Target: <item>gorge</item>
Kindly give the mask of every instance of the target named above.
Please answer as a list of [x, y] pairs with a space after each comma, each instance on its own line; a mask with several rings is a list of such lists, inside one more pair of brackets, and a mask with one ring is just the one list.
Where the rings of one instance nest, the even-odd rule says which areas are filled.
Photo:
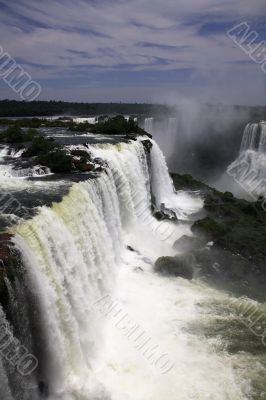
[[264, 319], [259, 322], [264, 329], [255, 335], [241, 319], [249, 318], [251, 308], [259, 317], [264, 315], [266, 303], [210, 285], [195, 266], [192, 280], [159, 274], [153, 270], [157, 258], [183, 253], [174, 249], [174, 243], [185, 235], [193, 238], [191, 226], [202, 215], [204, 197], [200, 190], [175, 190], [169, 174], [165, 158], [155, 140], [143, 134], [127, 138], [91, 134], [74, 135], [64, 130], [56, 131], [49, 128], [46, 134], [57, 137], [68, 151], [86, 151], [102, 168], [97, 171], [57, 175], [46, 169], [36, 170], [36, 166], [23, 169], [23, 173], [17, 175], [13, 160], [22, 156], [9, 146], [2, 146], [0, 153], [1, 215], [0, 255], [1, 259], [0, 318], [1, 329], [0, 346], [0, 398], [6, 400], [89, 400], [93, 399], [134, 400], [207, 400], [255, 400], [265, 398], [265, 389], [263, 385], [266, 368]]

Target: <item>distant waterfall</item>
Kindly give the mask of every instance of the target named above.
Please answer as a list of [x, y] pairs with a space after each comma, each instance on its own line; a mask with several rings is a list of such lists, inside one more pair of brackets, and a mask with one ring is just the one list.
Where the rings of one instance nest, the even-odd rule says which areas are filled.
[[240, 154], [248, 150], [253, 150], [257, 151], [259, 146], [261, 130], [260, 124], [254, 123], [249, 123], [245, 128], [243, 135], [242, 141], [241, 143]]
[[150, 118], [145, 118], [144, 123], [144, 130], [149, 133], [152, 134], [153, 134], [153, 126], [154, 118], [152, 117], [148, 117]]
[[260, 195], [266, 195], [266, 122], [261, 122], [259, 123], [249, 123], [245, 128], [238, 157], [227, 169], [228, 174], [233, 177], [236, 182], [239, 183], [242, 188], [255, 199]]

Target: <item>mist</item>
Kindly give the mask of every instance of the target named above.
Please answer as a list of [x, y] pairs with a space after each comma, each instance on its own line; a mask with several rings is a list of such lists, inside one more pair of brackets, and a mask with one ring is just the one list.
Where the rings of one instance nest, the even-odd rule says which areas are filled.
[[150, 130], [162, 149], [166, 157], [169, 168], [172, 172], [185, 173], [189, 173], [197, 178], [209, 183], [213, 183], [217, 181], [230, 163], [235, 159], [239, 151], [244, 129], [247, 123], [260, 117], [261, 109], [235, 106], [213, 105], [207, 105], [188, 98], [183, 98], [167, 103], [171, 110], [171, 117], [166, 117], [159, 115], [155, 116], [152, 121], [146, 119], [146, 130]]

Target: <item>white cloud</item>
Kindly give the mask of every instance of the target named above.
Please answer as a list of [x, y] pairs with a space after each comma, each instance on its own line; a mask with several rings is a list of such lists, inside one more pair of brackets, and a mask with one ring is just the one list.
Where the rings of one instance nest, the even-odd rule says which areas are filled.
[[[31, 0], [15, 0], [7, 6], [14, 8], [14, 13], [2, 14], [0, 21], [1, 44], [13, 57], [25, 60], [31, 65], [27, 67], [37, 80], [46, 78], [85, 76], [89, 67], [94, 71], [110, 70], [116, 68], [128, 71], [164, 71], [190, 69], [195, 71], [194, 76], [207, 79], [209, 74], [216, 74], [219, 78], [241, 73], [249, 76], [262, 74], [258, 66], [238, 63], [249, 59], [226, 36], [225, 32], [200, 36], [199, 31], [204, 23], [233, 23], [238, 20], [266, 16], [265, 0], [223, 0], [145, 0], [90, 1], [80, 0], [74, 1], [66, 0], [38, 2]], [[146, 46], [150, 43], [157, 46]], [[254, 80], [261, 82], [260, 78]]]

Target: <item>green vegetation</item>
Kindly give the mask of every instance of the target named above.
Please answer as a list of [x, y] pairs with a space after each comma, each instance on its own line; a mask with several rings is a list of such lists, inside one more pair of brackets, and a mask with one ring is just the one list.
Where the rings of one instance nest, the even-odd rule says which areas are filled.
[[208, 240], [215, 240], [225, 235], [227, 232], [225, 227], [224, 224], [216, 222], [212, 218], [208, 217], [205, 218], [197, 221], [193, 224], [192, 228], [192, 232], [198, 234], [203, 234], [206, 238]]
[[262, 205], [265, 199], [261, 198], [256, 202], [250, 202], [246, 200], [235, 198], [232, 193], [228, 192], [223, 193], [209, 187], [199, 182], [196, 185], [194, 180], [191, 180], [193, 189], [198, 188], [201, 184], [203, 189], [202, 193], [205, 198], [204, 203], [204, 209], [206, 217], [195, 222], [192, 227], [192, 231], [201, 238], [214, 243], [212, 254], [209, 252], [204, 254], [201, 252], [199, 257], [201, 265], [212, 265], [216, 262], [226, 269], [231, 268], [231, 272], [235, 277], [254, 270], [265, 275], [266, 271], [265, 267], [266, 263], [266, 213]]
[[[197, 266], [208, 275], [212, 275], [218, 272], [219, 280], [226, 276], [235, 281], [245, 279], [249, 276], [266, 276], [266, 213], [263, 206], [265, 200], [261, 197], [255, 202], [235, 198], [232, 193], [228, 192], [223, 193], [204, 184], [196, 180], [190, 175], [171, 174], [176, 190], [200, 190], [204, 200], [204, 218], [195, 221], [191, 228], [196, 238], [183, 237], [175, 243], [175, 248], [180, 251], [192, 251], [195, 257]], [[207, 242], [213, 242], [213, 246], [207, 250], [206, 246]], [[194, 240], [200, 241], [195, 245]]]
[[200, 190], [209, 189], [209, 187], [205, 184], [195, 179], [189, 174], [185, 174], [171, 173], [171, 177], [173, 181], [174, 186], [176, 190]]
[[[89, 172], [96, 169], [91, 161], [91, 156], [84, 150], [73, 150], [70, 154], [51, 138], [47, 138], [40, 135], [36, 129], [44, 126], [49, 127], [53, 127], [57, 126], [79, 132], [82, 131], [92, 131], [96, 133], [118, 135], [127, 135], [130, 139], [139, 134], [143, 135], [145, 132], [137, 126], [133, 119], [126, 120], [123, 116], [117, 116], [104, 121], [102, 121], [94, 125], [86, 123], [75, 124], [71, 119], [64, 121], [60, 119], [54, 120], [47, 120], [34, 118], [30, 119], [14, 120], [2, 120], [4, 126], [10, 125], [0, 134], [0, 142], [16, 144], [23, 143], [26, 149], [21, 156], [25, 158], [33, 158], [36, 163], [41, 164], [50, 168], [52, 172], [56, 173], [69, 172], [73, 170], [78, 170], [82, 172]], [[144, 146], [150, 150], [151, 143], [147, 141], [143, 141]], [[26, 131], [25, 127], [30, 127]], [[98, 166], [97, 170], [102, 169]]]
[[9, 143], [19, 143], [24, 141], [24, 139], [22, 131], [20, 127], [15, 126], [11, 126], [1, 133], [1, 138], [4, 142]]
[[120, 135], [135, 134], [139, 134], [143, 135], [147, 133], [143, 130], [144, 129], [139, 128], [132, 118], [131, 118], [127, 121], [122, 115], [111, 118], [110, 117], [107, 121], [101, 122], [99, 122], [93, 126], [93, 132], [96, 133], [107, 134]]
[[89, 153], [84, 150], [75, 149], [71, 151], [71, 155], [78, 157], [80, 157], [80, 158], [85, 160], [86, 161], [91, 159], [91, 157]]
[[52, 172], [57, 173], [66, 173], [71, 171], [72, 169], [72, 157], [65, 152], [64, 150], [56, 149], [46, 153], [41, 153], [37, 158], [39, 164], [44, 165], [50, 168]]
[[56, 145], [53, 139], [48, 139], [44, 137], [40, 136], [35, 138], [34, 138], [30, 145], [27, 149], [22, 155], [24, 157], [31, 157], [38, 156], [42, 154], [49, 154], [49, 152], [55, 149]]
[[133, 118], [126, 120], [123, 116], [119, 115], [103, 121], [101, 120], [95, 124], [91, 124], [87, 122], [81, 123], [76, 123], [71, 120], [73, 119], [62, 120], [61, 118], [50, 120], [46, 119], [30, 118], [18, 119], [16, 120], [0, 119], [0, 125], [5, 126], [9, 125], [6, 132], [7, 137], [18, 132], [21, 134], [20, 138], [15, 137], [13, 143], [20, 141], [30, 140], [30, 133], [28, 139], [22, 136], [22, 132], [21, 128], [29, 127], [32, 135], [33, 130], [44, 127], [52, 128], [57, 127], [68, 129], [72, 132], [91, 132], [96, 134], [113, 135], [137, 135], [135, 134], [151, 136], [142, 129], [138, 127]]
[[93, 165], [91, 162], [91, 155], [85, 151], [76, 149], [71, 151], [71, 155], [73, 156], [73, 163], [76, 169], [77, 169], [83, 172], [88, 172], [92, 170], [93, 170]]
[[5, 118], [10, 117], [44, 116], [63, 115], [77, 115], [81, 116], [86, 115], [101, 115], [105, 114], [112, 115], [120, 114], [131, 115], [141, 115], [146, 116], [162, 114], [163, 115], [168, 115], [170, 111], [169, 107], [163, 105], [145, 104], [109, 103], [74, 103], [58, 101], [35, 101], [31, 102], [8, 100], [2, 100], [0, 103], [0, 116]]
[[31, 141], [39, 133], [34, 129], [28, 129], [27, 131], [23, 131], [19, 126], [15, 125], [11, 125], [5, 130], [0, 134], [0, 141], [7, 143], [13, 144], [14, 143], [21, 143]]
[[65, 150], [61, 149], [59, 145], [55, 143], [53, 139], [40, 136], [38, 137], [34, 137], [30, 145], [27, 149], [22, 155], [24, 157], [35, 157], [37, 163], [46, 166], [50, 168], [52, 172], [57, 173], [64, 173], [72, 171], [72, 158]]
[[87, 122], [76, 124], [78, 123], [70, 122], [67, 128], [73, 132], [84, 132], [88, 131], [92, 132], [96, 134], [113, 135], [121, 135], [138, 134], [143, 135], [148, 134], [144, 130], [138, 127], [133, 118], [129, 118], [127, 121], [121, 114], [117, 116], [113, 117], [103, 121], [99, 121], [98, 123], [94, 124], [90, 124]]
[[220, 193], [216, 191], [213, 195], [208, 195], [205, 201], [204, 207], [215, 220], [223, 220], [223, 223], [225, 230], [224, 234], [216, 238], [215, 242], [219, 247], [224, 248], [234, 253], [238, 253], [245, 257], [251, 259], [256, 263], [262, 265], [266, 263], [266, 213], [262, 206], [261, 201], [254, 202], [252, 203], [245, 200], [237, 199], [227, 193]]

